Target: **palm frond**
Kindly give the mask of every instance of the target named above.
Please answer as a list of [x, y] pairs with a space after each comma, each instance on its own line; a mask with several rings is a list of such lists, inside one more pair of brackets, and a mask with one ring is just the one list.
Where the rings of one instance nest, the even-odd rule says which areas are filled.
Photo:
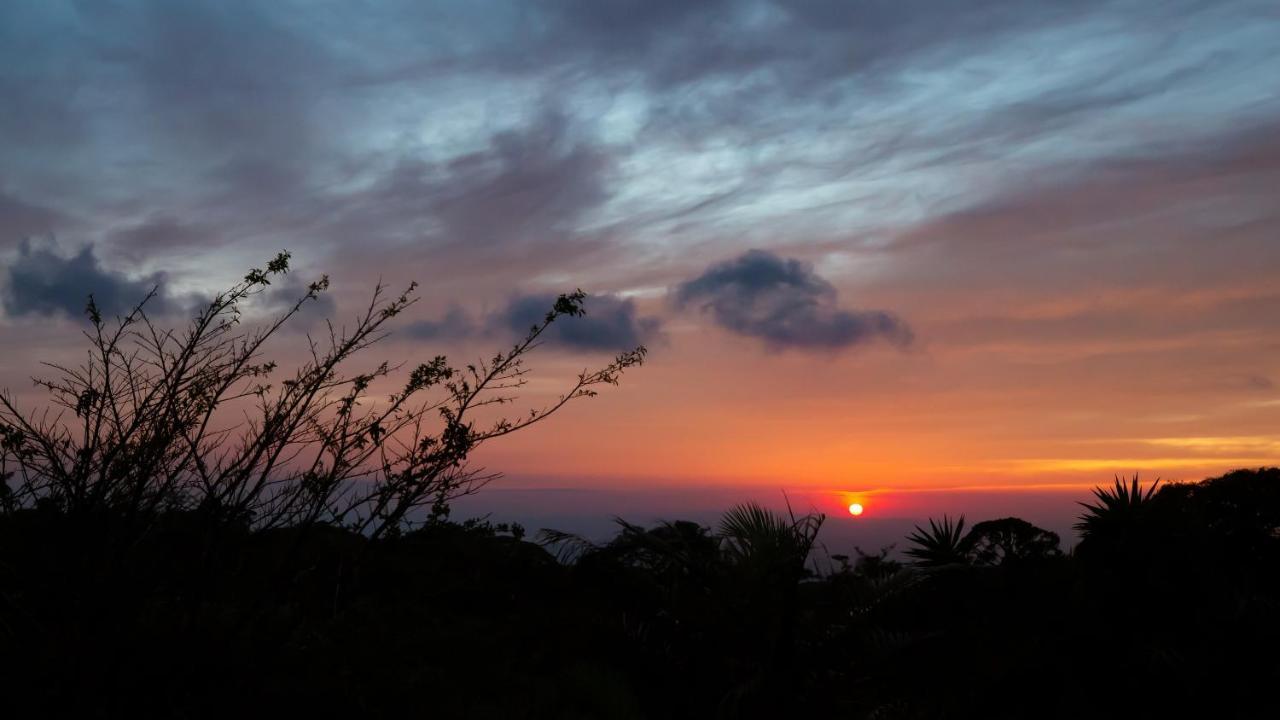
[[813, 513], [797, 517], [788, 505], [787, 517], [752, 502], [733, 507], [722, 516], [718, 532], [725, 541], [726, 552], [739, 561], [773, 562], [803, 566], [816, 542], [818, 534], [825, 520], [825, 514]]
[[572, 564], [578, 561], [583, 555], [598, 549], [596, 544], [577, 534], [543, 527], [538, 534], [538, 544], [551, 552], [561, 564]]

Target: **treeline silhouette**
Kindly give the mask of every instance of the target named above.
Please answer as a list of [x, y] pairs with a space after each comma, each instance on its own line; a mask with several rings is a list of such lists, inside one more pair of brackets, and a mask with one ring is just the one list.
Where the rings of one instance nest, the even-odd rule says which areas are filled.
[[1280, 469], [1241, 470], [1197, 483], [1148, 487], [1119, 483], [1083, 514], [1080, 542], [1070, 554], [1061, 552], [1053, 535], [1014, 517], [978, 523], [967, 533], [957, 521], [917, 530], [902, 561], [885, 551], [844, 557], [814, 547], [821, 516], [786, 517], [751, 504], [731, 510], [714, 529], [682, 520], [645, 527], [620, 522], [618, 535], [602, 545], [551, 530], [532, 540], [518, 527], [435, 518], [420, 527], [377, 537], [334, 526], [254, 529], [246, 522], [210, 525], [198, 510], [157, 512], [145, 533], [122, 545], [119, 516], [75, 516], [51, 504], [14, 511], [0, 518], [0, 640], [7, 705], [57, 715], [202, 717], [218, 715], [508, 717], [788, 717], [820, 713], [845, 717], [912, 718], [1264, 717], [1275, 705], [1280, 629]]
[[475, 413], [507, 406], [525, 379], [523, 362], [549, 324], [583, 313], [582, 293], [567, 294], [511, 350], [459, 370], [437, 357], [392, 385], [393, 365], [344, 376], [340, 368], [383, 335], [383, 325], [413, 302], [410, 294], [374, 299], [350, 329], [329, 328], [295, 373], [273, 384], [275, 364], [261, 358], [267, 339], [327, 284], [318, 280], [294, 306], [256, 330], [244, 330], [247, 303], [289, 267], [286, 254], [212, 301], [184, 333], [158, 330], [141, 305], [112, 325], [90, 304], [89, 359], [42, 384], [63, 412], [23, 412], [11, 394], [0, 396], [0, 705], [8, 717], [179, 717], [746, 718], [760, 717], [947, 718], [1273, 717], [1280, 666], [1280, 469], [1241, 470], [1197, 483], [1141, 485], [1137, 477], [1100, 488], [1081, 511], [1079, 544], [1064, 553], [1057, 535], [1018, 519], [932, 519], [905, 539], [904, 552], [830, 554], [817, 542], [823, 516], [782, 514], [749, 503], [729, 510], [714, 527], [679, 520], [643, 527], [619, 520], [617, 536], [603, 544], [549, 529], [529, 537], [521, 526], [450, 520], [449, 503], [492, 477], [465, 464], [476, 445], [526, 427], [641, 362], [643, 347], [575, 380], [553, 404], [507, 419]]

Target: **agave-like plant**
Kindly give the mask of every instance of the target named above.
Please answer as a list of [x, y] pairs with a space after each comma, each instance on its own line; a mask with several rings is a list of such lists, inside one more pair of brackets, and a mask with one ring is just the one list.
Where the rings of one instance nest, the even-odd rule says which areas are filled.
[[1117, 475], [1112, 488], [1094, 487], [1093, 493], [1098, 502], [1092, 504], [1083, 502], [1079, 503], [1085, 510], [1074, 527], [1081, 532], [1082, 539], [1118, 532], [1124, 532], [1132, 528], [1140, 515], [1145, 511], [1155, 494], [1160, 482], [1160, 478], [1144, 489], [1140, 484], [1138, 475], [1135, 473], [1128, 484]]
[[903, 551], [906, 555], [914, 559], [919, 566], [938, 566], [965, 563], [969, 561], [970, 540], [964, 533], [965, 520], [963, 514], [955, 522], [945, 514], [941, 521], [930, 518], [928, 530], [918, 525], [906, 538], [914, 546]]

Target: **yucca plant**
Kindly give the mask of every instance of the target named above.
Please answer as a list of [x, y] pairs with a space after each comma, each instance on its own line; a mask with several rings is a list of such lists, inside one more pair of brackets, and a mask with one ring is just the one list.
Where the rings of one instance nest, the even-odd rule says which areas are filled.
[[918, 525], [906, 538], [914, 546], [904, 551], [907, 556], [913, 558], [919, 566], [938, 566], [965, 563], [969, 560], [970, 541], [964, 533], [965, 520], [963, 515], [956, 521], [945, 515], [940, 522], [930, 517], [928, 530]]
[[1082, 534], [1082, 540], [1104, 536], [1117, 536], [1126, 534], [1133, 529], [1141, 516], [1147, 509], [1160, 483], [1159, 478], [1144, 490], [1136, 473], [1128, 483], [1116, 476], [1112, 488], [1096, 487], [1092, 490], [1097, 503], [1077, 503], [1086, 509], [1074, 526]]

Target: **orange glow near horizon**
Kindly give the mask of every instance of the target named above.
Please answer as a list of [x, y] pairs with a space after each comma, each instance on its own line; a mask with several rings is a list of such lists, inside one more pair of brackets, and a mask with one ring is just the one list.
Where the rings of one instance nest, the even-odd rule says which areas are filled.
[[[743, 352], [726, 355], [673, 327], [670, 344], [656, 349], [650, 362], [599, 397], [566, 409], [565, 415], [487, 448], [477, 461], [526, 486], [613, 488], [660, 487], [748, 488], [828, 493], [822, 511], [843, 516], [855, 501], [879, 519], [930, 501], [917, 493], [958, 493], [1011, 490], [1088, 492], [1089, 488], [1136, 472], [1144, 480], [1195, 481], [1235, 469], [1280, 463], [1280, 438], [1270, 433], [1280, 413], [1272, 391], [1243, 396], [1221, 393], [1211, 384], [1175, 394], [1152, 394], [1153, 376], [1169, 373], [1166, 366], [1136, 362], [1105, 374], [1085, 360], [1077, 367], [1063, 358], [1050, 365], [1003, 349], [975, 356], [935, 345], [930, 352], [904, 355], [880, 348], [825, 358]], [[1192, 359], [1211, 365], [1225, 362], [1220, 354]], [[768, 388], [757, 388], [756, 377], [771, 377]], [[1184, 383], [1177, 377], [1158, 377], [1160, 383]], [[559, 368], [545, 367], [546, 376], [555, 377]], [[876, 493], [875, 510], [866, 500]]]

